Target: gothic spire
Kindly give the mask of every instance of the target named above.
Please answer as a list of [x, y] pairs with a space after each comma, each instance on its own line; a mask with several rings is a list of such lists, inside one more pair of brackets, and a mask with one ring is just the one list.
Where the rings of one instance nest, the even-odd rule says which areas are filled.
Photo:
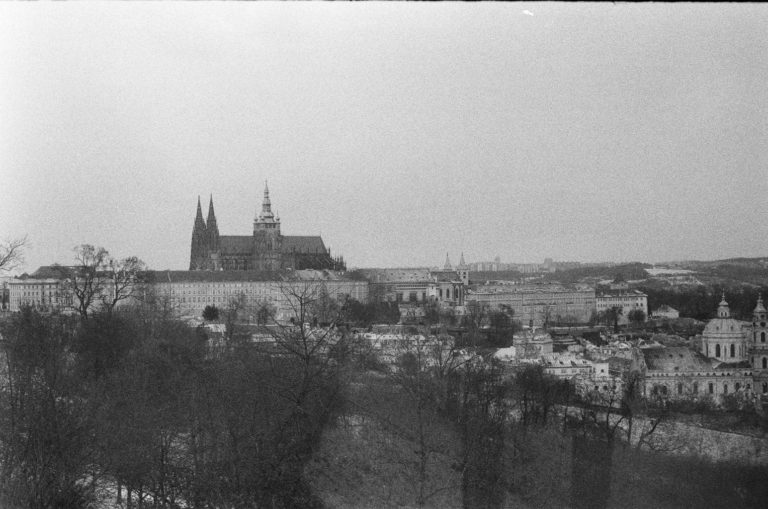
[[463, 252], [461, 254], [458, 268], [465, 268], [466, 264], [464, 259]]
[[271, 203], [269, 195], [269, 191], [267, 182], [265, 179], [265, 185], [261, 213], [258, 217], [259, 221], [269, 220], [270, 221], [275, 218], [271, 210]]
[[206, 232], [207, 244], [208, 249], [214, 251], [218, 251], [219, 247], [219, 232], [216, 219], [211, 195], [209, 203], [209, 207]]
[[451, 270], [452, 268], [449, 258], [449, 256], [447, 252], [446, 254], [446, 258], [444, 266], [444, 270]]
[[193, 233], [195, 232], [199, 232], [201, 233], [205, 231], [206, 225], [203, 219], [201, 206], [200, 197], [198, 196], [197, 212], [195, 220]]
[[214, 231], [218, 234], [217, 222], [216, 221], [213, 203], [212, 198], [212, 194], [210, 197], [208, 215], [206, 222], [208, 230]]

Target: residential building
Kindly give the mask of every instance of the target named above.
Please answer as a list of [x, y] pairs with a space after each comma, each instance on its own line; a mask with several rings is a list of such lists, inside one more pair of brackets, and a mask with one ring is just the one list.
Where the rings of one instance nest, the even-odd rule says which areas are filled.
[[667, 305], [662, 305], [650, 314], [650, 318], [655, 319], [674, 319], [679, 318], [679, 311]]
[[639, 290], [626, 288], [623, 284], [618, 283], [611, 285], [612, 288], [598, 292], [595, 298], [595, 309], [597, 313], [604, 312], [612, 308], [617, 308], [622, 311], [619, 317], [619, 323], [627, 323], [629, 319], [629, 315], [632, 311], [639, 310], [643, 312], [645, 317], [648, 317], [647, 295]]
[[576, 288], [557, 285], [515, 285], [489, 284], [479, 286], [467, 292], [466, 298], [467, 302], [475, 302], [480, 305], [495, 309], [506, 307], [514, 309], [514, 318], [526, 325], [542, 326], [547, 323], [561, 321], [565, 322], [584, 323], [588, 322], [595, 309], [595, 293], [593, 289]]

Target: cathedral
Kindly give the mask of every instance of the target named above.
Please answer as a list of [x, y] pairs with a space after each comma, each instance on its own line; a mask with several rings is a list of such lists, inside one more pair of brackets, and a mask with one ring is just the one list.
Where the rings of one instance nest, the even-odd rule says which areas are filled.
[[192, 234], [190, 264], [190, 270], [266, 271], [314, 269], [345, 270], [345, 264], [342, 257], [332, 258], [320, 236], [282, 236], [280, 219], [272, 213], [268, 187], [266, 183], [261, 211], [254, 219], [252, 235], [238, 236], [220, 235], [217, 224], [211, 196], [207, 220], [203, 220], [201, 205], [198, 197], [197, 211]]

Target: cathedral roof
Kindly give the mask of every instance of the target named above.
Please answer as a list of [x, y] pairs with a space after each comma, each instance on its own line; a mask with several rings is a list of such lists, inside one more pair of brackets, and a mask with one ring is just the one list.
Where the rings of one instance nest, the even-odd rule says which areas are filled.
[[293, 252], [302, 253], [315, 253], [322, 254], [326, 253], [326, 249], [320, 236], [282, 236], [282, 252], [287, 253]]
[[219, 244], [221, 252], [227, 254], [250, 255], [253, 253], [254, 243], [252, 236], [233, 236], [229, 235], [225, 236], [224, 235], [219, 237]]

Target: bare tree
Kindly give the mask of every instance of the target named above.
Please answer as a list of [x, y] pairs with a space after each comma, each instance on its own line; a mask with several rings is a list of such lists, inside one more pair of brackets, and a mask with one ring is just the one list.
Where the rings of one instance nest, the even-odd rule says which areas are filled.
[[101, 297], [104, 307], [110, 314], [118, 302], [128, 299], [136, 295], [140, 288], [142, 281], [142, 273], [145, 271], [146, 267], [143, 261], [136, 257], [132, 256], [119, 260], [111, 257], [106, 261], [104, 275], [106, 282], [106, 288]]
[[14, 269], [23, 263], [23, 251], [26, 246], [27, 248], [28, 240], [25, 235], [24, 237], [9, 239], [0, 243], [0, 271], [4, 271], [6, 272]]
[[65, 285], [65, 291], [69, 291], [73, 295], [75, 308], [83, 319], [87, 319], [89, 313], [96, 302], [102, 299], [105, 288], [105, 280], [102, 273], [107, 266], [109, 258], [109, 252], [102, 247], [95, 247], [89, 244], [84, 244], [74, 248], [76, 264], [69, 273], [69, 277]]

